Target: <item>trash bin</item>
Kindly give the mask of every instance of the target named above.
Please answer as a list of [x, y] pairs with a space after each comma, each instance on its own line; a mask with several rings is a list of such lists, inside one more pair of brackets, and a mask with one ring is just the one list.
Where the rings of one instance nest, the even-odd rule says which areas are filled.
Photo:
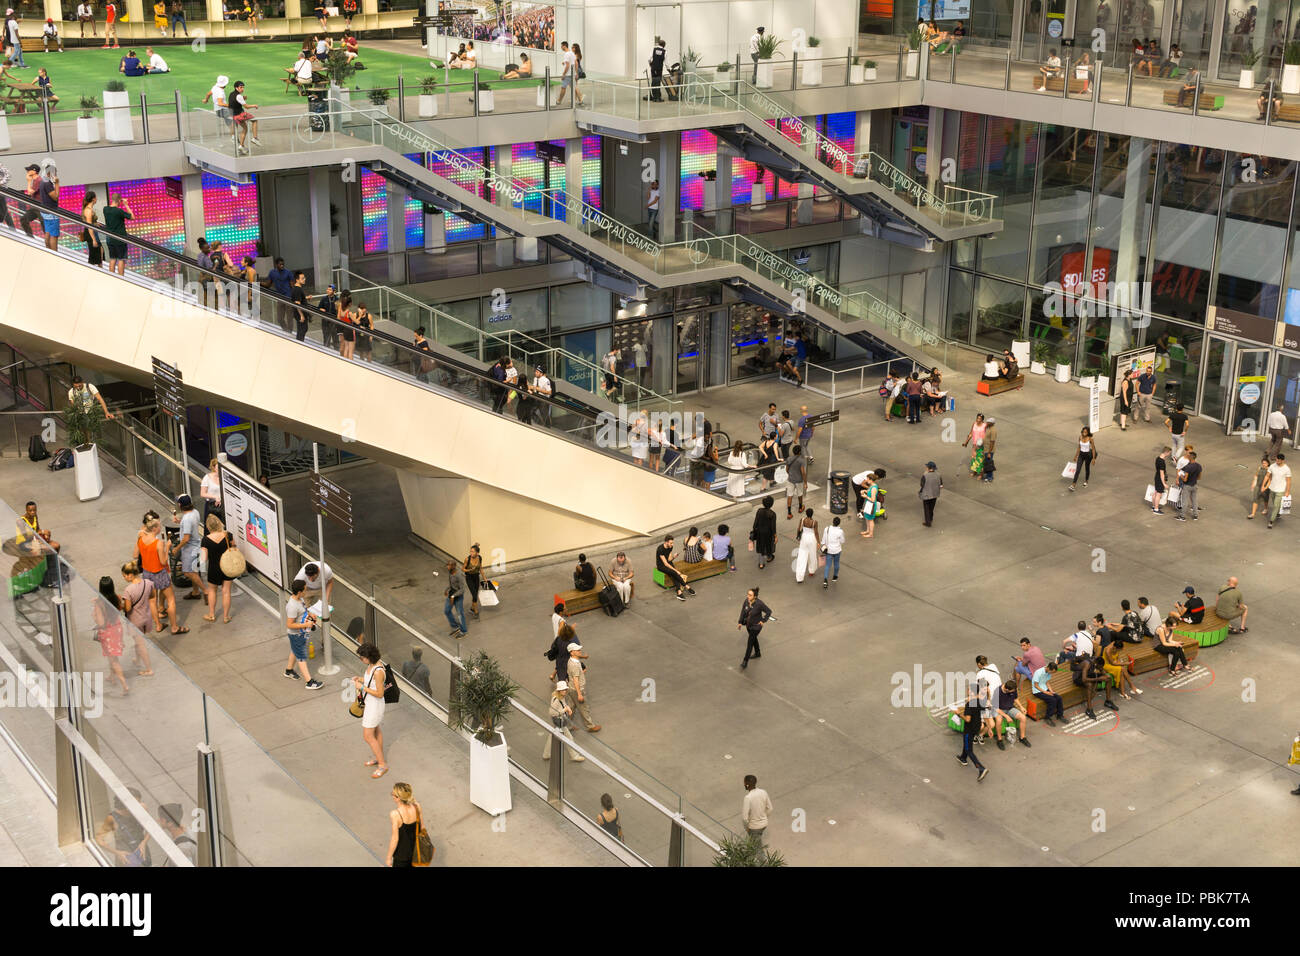
[[308, 95], [308, 108], [310, 128], [312, 132], [324, 132], [330, 129], [329, 105], [326, 93], [314, 91]]
[[1173, 412], [1178, 404], [1181, 400], [1181, 385], [1179, 380], [1166, 380], [1164, 387], [1163, 408], [1166, 414]]
[[851, 474], [846, 471], [832, 471], [829, 476], [830, 492], [830, 512], [835, 515], [843, 515], [847, 513], [851, 484]]

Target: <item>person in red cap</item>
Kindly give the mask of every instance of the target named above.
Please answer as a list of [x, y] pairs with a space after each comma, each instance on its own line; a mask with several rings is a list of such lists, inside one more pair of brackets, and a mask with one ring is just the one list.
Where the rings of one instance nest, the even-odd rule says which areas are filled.
[[42, 35], [44, 48], [44, 52], [50, 52], [51, 41], [55, 44], [58, 52], [64, 53], [62, 39], [52, 18], [47, 18], [44, 26]]

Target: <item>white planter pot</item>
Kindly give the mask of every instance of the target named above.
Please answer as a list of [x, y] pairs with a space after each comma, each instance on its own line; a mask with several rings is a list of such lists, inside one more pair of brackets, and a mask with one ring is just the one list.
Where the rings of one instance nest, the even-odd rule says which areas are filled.
[[1109, 392], [1110, 380], [1108, 376], [1098, 375], [1095, 377], [1097, 386], [1103, 394], [1107, 394]]
[[105, 140], [116, 143], [130, 143], [134, 139], [129, 104], [129, 93], [125, 91], [112, 92], [103, 90]]
[[703, 208], [700, 215], [711, 216], [715, 214], [717, 207], [717, 200], [716, 196], [717, 188], [717, 184], [716, 180], [705, 180], [703, 184]]
[[1081, 375], [1078, 381], [1078, 385], [1082, 388], [1087, 389], [1091, 389], [1096, 383], [1097, 376], [1095, 375]]
[[1282, 76], [1282, 85], [1281, 89], [1283, 94], [1300, 94], [1300, 64], [1296, 65], [1284, 65]]
[[0, 108], [0, 150], [7, 150], [11, 148], [11, 140], [7, 125], [7, 118], [4, 111]]
[[850, 65], [850, 83], [862, 83], [864, 79], [864, 67], [860, 65]]
[[489, 113], [494, 111], [494, 91], [490, 90], [480, 90], [478, 93], [478, 107], [480, 113]]
[[512, 807], [509, 768], [505, 736], [497, 731], [498, 742], [489, 746], [472, 737], [470, 741], [470, 799], [473, 804], [493, 816], [509, 811]]
[[418, 97], [418, 114], [420, 118], [431, 118], [437, 116], [437, 99], [436, 95], [421, 94]]
[[1067, 363], [1057, 363], [1055, 371], [1055, 378], [1058, 383], [1068, 383], [1071, 378], [1071, 366]]
[[1253, 89], [1255, 82], [1254, 68], [1250, 69], [1241, 69], [1239, 79], [1239, 88], [1248, 90]]
[[757, 81], [755, 85], [759, 88], [763, 89], [770, 88], [774, 85], [774, 64], [769, 60], [760, 60], [757, 65]]
[[547, 88], [544, 84], [537, 87], [536, 98], [536, 107], [539, 109], [544, 109], [547, 104]]
[[919, 67], [919, 51], [910, 51], [906, 54], [905, 71], [905, 77], [910, 79], [918, 77]]
[[862, 79], [868, 82], [877, 80], [877, 68], [872, 67], [870, 68], [863, 68]]
[[820, 85], [822, 81], [822, 63], [820, 59], [815, 60], [807, 60], [803, 62], [801, 70], [801, 84], [805, 86], [813, 86]]
[[101, 495], [103, 488], [99, 462], [97, 445], [92, 443], [73, 448], [74, 469], [74, 478], [78, 499], [84, 501], [96, 499]]
[[86, 144], [99, 142], [100, 138], [98, 119], [94, 117], [78, 117], [76, 122], [77, 134], [77, 142]]
[[753, 183], [751, 190], [751, 201], [750, 206], [752, 210], [761, 210], [765, 208], [766, 200], [766, 183]]
[[1034, 361], [1030, 363], [1030, 372], [1037, 375], [1042, 375], [1046, 373], [1046, 367], [1044, 363]]
[[1030, 342], [1027, 340], [1019, 341], [1013, 340], [1011, 347], [1011, 352], [1016, 359], [1018, 364], [1023, 367], [1029, 364], [1031, 359], [1030, 352]]

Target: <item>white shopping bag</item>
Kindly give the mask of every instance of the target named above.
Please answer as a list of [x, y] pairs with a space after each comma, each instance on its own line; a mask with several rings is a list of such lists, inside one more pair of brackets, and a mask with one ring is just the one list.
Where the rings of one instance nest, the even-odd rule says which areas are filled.
[[483, 589], [479, 592], [478, 597], [479, 604], [484, 607], [493, 607], [499, 605], [499, 598], [496, 591]]
[[1279, 515], [1290, 515], [1292, 499], [1291, 495], [1284, 495], [1281, 500]]
[[[1147, 503], [1156, 503], [1152, 500], [1157, 497], [1153, 484], [1148, 484], [1144, 498]], [[1167, 490], [1158, 495], [1158, 504], [1161, 505], [1165, 504], [1168, 496]]]
[[1076, 469], [1077, 465], [1076, 461], [1069, 461], [1062, 472], [1062, 477], [1064, 478], [1073, 479], [1076, 473]]
[[1168, 502], [1176, 505], [1180, 501], [1181, 495], [1181, 486], [1177, 485], [1169, 487], [1167, 498]]
[[787, 483], [788, 473], [786, 466], [782, 465], [778, 465], [774, 472], [774, 482], [779, 485]]

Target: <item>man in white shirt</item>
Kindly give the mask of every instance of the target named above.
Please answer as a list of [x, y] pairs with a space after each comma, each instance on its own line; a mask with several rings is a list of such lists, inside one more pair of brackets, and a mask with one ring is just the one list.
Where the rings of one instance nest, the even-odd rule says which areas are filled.
[[322, 607], [322, 614], [327, 614], [331, 599], [334, 582], [332, 571], [329, 565], [322, 562], [313, 562], [305, 565], [294, 578], [295, 583], [304, 581], [306, 596], [305, 601], [308, 607], [322, 596], [322, 586], [324, 590], [324, 603]]
[[472, 40], [467, 43], [467, 49], [464, 58], [466, 62], [465, 67], [469, 69], [474, 69], [477, 65], [477, 54]]
[[1285, 403], [1280, 403], [1276, 409], [1267, 416], [1266, 425], [1270, 440], [1268, 451], [1268, 458], [1275, 459], [1281, 450], [1284, 438], [1292, 433], [1285, 411]]
[[307, 86], [313, 82], [313, 59], [300, 55], [297, 61], [287, 70], [292, 78], [291, 82], [300, 86]]
[[[536, 366], [534, 374], [534, 379], [529, 390], [545, 399], [550, 399], [553, 394], [553, 385], [540, 366]], [[551, 423], [551, 407], [548, 401], [538, 402], [537, 414], [541, 423], [549, 427]]]
[[1042, 79], [1042, 86], [1036, 86], [1036, 91], [1043, 92], [1047, 92], [1047, 82], [1049, 78], [1061, 75], [1061, 61], [1058, 56], [1055, 49], [1051, 49], [1044, 65], [1039, 68]]
[[759, 57], [759, 45], [765, 31], [764, 26], [758, 26], [754, 35], [751, 35], [749, 47], [751, 59], [754, 63], [753, 76], [750, 83], [757, 85], [757, 69]]
[[566, 91], [574, 86], [576, 69], [576, 58], [570, 49], [568, 41], [563, 41], [561, 45], [561, 60], [562, 66], [561, 89], [556, 101], [557, 106], [563, 103]]
[[232, 122], [232, 115], [227, 101], [226, 90], [229, 83], [229, 78], [223, 75], [217, 77], [215, 83], [204, 97], [201, 103], [205, 104], [211, 99], [214, 112], [217, 116], [226, 121], [228, 127]]
[[154, 52], [152, 47], [147, 47], [145, 52], [148, 58], [147, 65], [147, 73], [152, 74], [160, 74], [170, 72], [167, 64], [160, 55]]
[[828, 589], [830, 580], [838, 580], [838, 573], [840, 562], [840, 557], [845, 539], [845, 535], [841, 525], [840, 517], [836, 516], [832, 520], [832, 524], [823, 530], [821, 546], [826, 559], [823, 578], [823, 588]]
[[1268, 469], [1267, 489], [1270, 495], [1268, 528], [1272, 528], [1280, 513], [1283, 498], [1291, 495], [1292, 471], [1286, 463], [1286, 455], [1279, 453]]
[[742, 821], [747, 835], [751, 838], [757, 838], [761, 842], [769, 821], [768, 817], [774, 808], [766, 791], [758, 787], [755, 775], [748, 775], [743, 779], [746, 792], [742, 807]]
[[106, 418], [111, 420], [115, 417], [109, 410], [103, 398], [94, 384], [84, 382], [81, 376], [77, 375], [73, 377], [72, 386], [67, 393], [69, 405], [78, 405], [87, 410], [98, 402]]
[[1149, 603], [1147, 597], [1139, 597], [1137, 613], [1143, 628], [1143, 636], [1154, 636], [1158, 626], [1162, 623], [1162, 619], [1157, 608]]
[[44, 52], [49, 53], [51, 41], [55, 43], [57, 49], [60, 53], [64, 52], [61, 35], [60, 36], [52, 18], [47, 18], [42, 33]]
[[982, 737], [996, 736], [999, 749], [1006, 749], [1001, 737], [997, 735], [995, 725], [997, 705], [997, 691], [1003, 682], [997, 665], [989, 662], [986, 656], [980, 654], [976, 659], [976, 664], [979, 669], [976, 675], [978, 697], [981, 710]]
[[660, 191], [659, 182], [656, 178], [650, 185], [647, 196], [647, 218], [649, 231], [652, 238], [658, 239]]
[[76, 13], [80, 26], [80, 36], [84, 39], [84, 30], [87, 23], [91, 25], [93, 38], [95, 35], [95, 21], [93, 11], [89, 4], [83, 2], [78, 5]]

